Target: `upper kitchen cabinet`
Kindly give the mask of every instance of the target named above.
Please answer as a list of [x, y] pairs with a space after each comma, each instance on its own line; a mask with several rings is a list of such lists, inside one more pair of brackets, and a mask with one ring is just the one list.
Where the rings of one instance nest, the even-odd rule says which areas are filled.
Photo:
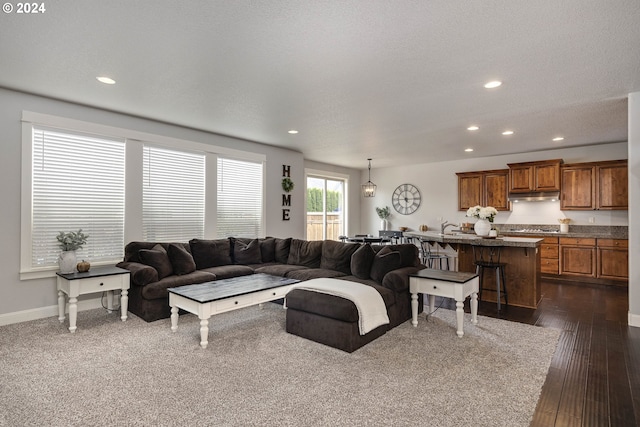
[[469, 208], [477, 205], [486, 206], [493, 206], [499, 211], [506, 211], [510, 210], [510, 204], [508, 200], [508, 187], [509, 169], [496, 170], [467, 172], [457, 173], [458, 179], [458, 202], [460, 211], [465, 211]]
[[617, 160], [615, 161], [571, 164], [563, 165], [562, 170], [561, 210], [628, 210], [628, 169], [626, 160]]
[[509, 193], [519, 193], [542, 192], [560, 191], [560, 171], [561, 159], [556, 159], [552, 160], [509, 164]]

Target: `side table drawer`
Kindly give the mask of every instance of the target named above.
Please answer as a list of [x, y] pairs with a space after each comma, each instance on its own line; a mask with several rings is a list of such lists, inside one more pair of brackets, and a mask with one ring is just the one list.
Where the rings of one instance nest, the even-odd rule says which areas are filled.
[[69, 281], [69, 287], [77, 287], [79, 294], [83, 294], [107, 291], [111, 290], [122, 289], [123, 287], [123, 279], [128, 281], [130, 275], [114, 275], [110, 276], [93, 277]]
[[453, 285], [447, 282], [438, 280], [427, 280], [410, 277], [410, 292], [421, 293], [436, 296], [452, 298], [455, 298], [455, 289]]

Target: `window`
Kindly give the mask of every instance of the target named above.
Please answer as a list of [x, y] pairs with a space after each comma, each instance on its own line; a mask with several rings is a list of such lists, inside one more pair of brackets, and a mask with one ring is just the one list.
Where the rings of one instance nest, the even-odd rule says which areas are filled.
[[263, 163], [218, 157], [217, 168], [217, 237], [222, 238], [230, 236], [245, 237], [263, 237], [263, 211], [262, 207], [263, 195]]
[[31, 234], [30, 238], [31, 258], [25, 267], [32, 270], [56, 265], [60, 251], [56, 237], [60, 231], [68, 232], [80, 229], [89, 236], [88, 242], [78, 253], [78, 259], [86, 258], [94, 262], [119, 260], [123, 257], [124, 243], [125, 150], [124, 141], [100, 136], [33, 126], [32, 132]]
[[307, 175], [307, 240], [338, 240], [340, 236], [345, 234], [345, 217], [344, 206], [346, 181], [342, 179], [336, 179], [326, 177]]
[[179, 151], [145, 145], [143, 153], [143, 240], [154, 242], [188, 242], [191, 238], [204, 238], [205, 188], [205, 154]]

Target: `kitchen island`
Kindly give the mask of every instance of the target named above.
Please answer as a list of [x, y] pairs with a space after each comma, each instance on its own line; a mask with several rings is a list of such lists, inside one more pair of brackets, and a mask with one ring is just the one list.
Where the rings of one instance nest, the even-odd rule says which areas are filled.
[[[541, 298], [540, 275], [540, 246], [543, 238], [519, 237], [508, 237], [484, 238], [471, 234], [443, 234], [428, 232], [404, 232], [405, 237], [418, 238], [426, 242], [437, 243], [444, 247], [449, 244], [458, 254], [458, 271], [469, 272], [475, 272], [474, 246], [484, 248], [500, 248], [500, 261], [506, 263], [505, 271], [509, 305], [518, 306], [535, 309]], [[495, 271], [487, 270], [484, 276], [483, 283], [484, 288], [495, 287]], [[484, 301], [496, 302], [495, 293], [485, 292], [482, 296]]]

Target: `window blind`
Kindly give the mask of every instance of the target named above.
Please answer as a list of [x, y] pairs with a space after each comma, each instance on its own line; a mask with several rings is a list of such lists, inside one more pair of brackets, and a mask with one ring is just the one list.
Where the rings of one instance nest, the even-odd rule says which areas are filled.
[[145, 241], [180, 242], [188, 242], [191, 238], [204, 238], [205, 186], [205, 158], [204, 154], [179, 151], [145, 145], [143, 151], [143, 237]]
[[263, 235], [263, 167], [261, 163], [218, 157], [217, 202], [217, 235], [219, 239], [230, 236], [243, 237], [259, 237]]
[[124, 245], [125, 150], [124, 140], [112, 139], [104, 137], [33, 126], [32, 131], [32, 191], [31, 268], [55, 266], [60, 250], [56, 237], [60, 231], [68, 232], [81, 230], [89, 236], [87, 243], [77, 253], [79, 259], [86, 259], [92, 262], [122, 260]]

